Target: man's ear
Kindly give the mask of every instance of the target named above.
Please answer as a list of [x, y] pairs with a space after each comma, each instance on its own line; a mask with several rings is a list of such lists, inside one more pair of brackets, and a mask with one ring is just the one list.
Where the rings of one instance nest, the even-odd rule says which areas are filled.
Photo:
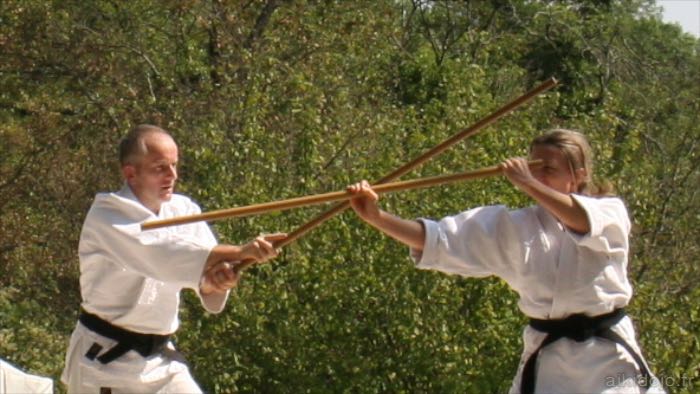
[[127, 164], [122, 166], [121, 171], [122, 169], [122, 174], [124, 178], [126, 181], [130, 181], [132, 179], [136, 176], [136, 167], [131, 164]]

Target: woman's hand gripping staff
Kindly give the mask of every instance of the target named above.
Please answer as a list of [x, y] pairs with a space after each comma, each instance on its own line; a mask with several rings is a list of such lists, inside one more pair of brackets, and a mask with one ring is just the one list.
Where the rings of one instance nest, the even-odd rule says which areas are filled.
[[277, 257], [279, 250], [274, 248], [273, 242], [281, 240], [288, 236], [284, 233], [276, 233], [274, 234], [264, 234], [259, 236], [247, 243], [241, 246], [225, 245], [217, 245], [210, 254], [200, 286], [200, 291], [203, 295], [214, 293], [223, 293], [236, 286], [240, 278], [241, 273], [234, 270], [237, 262], [245, 260], [252, 260], [256, 263], [262, 263]]
[[590, 232], [590, 224], [585, 211], [570, 194], [578, 192], [578, 186], [586, 175], [584, 168], [573, 169], [569, 164], [566, 158], [559, 149], [543, 146], [535, 146], [531, 154], [532, 158], [543, 160], [544, 164], [541, 168], [530, 169], [525, 158], [511, 158], [506, 160], [500, 165], [504, 174], [514, 186], [531, 197], [560, 221], [568, 228], [577, 233], [584, 234]]

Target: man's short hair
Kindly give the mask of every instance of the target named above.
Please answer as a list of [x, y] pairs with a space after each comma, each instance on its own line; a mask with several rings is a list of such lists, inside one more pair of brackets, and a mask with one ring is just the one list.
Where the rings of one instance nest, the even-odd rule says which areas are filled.
[[166, 130], [154, 125], [146, 124], [140, 124], [132, 129], [121, 141], [119, 145], [119, 159], [121, 166], [136, 163], [137, 159], [147, 153], [147, 148], [144, 140], [146, 135], [153, 133], [161, 133], [173, 138]]

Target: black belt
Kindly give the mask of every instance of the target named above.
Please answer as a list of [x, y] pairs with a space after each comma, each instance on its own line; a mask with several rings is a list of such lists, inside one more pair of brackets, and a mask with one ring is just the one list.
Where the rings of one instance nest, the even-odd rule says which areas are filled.
[[566, 338], [581, 342], [594, 337], [604, 338], [610, 340], [626, 349], [636, 362], [644, 378], [641, 382], [644, 388], [648, 388], [651, 383], [651, 375], [642, 357], [621, 337], [610, 328], [626, 316], [624, 309], [617, 309], [607, 314], [591, 317], [581, 314], [572, 315], [565, 319], [551, 320], [530, 319], [530, 327], [547, 334], [540, 346], [532, 353], [525, 363], [522, 374], [520, 390], [522, 394], [531, 394], [535, 393], [536, 371], [536, 363], [539, 352], [548, 345], [562, 338]]
[[117, 341], [116, 345], [98, 357], [97, 354], [103, 349], [100, 345], [94, 344], [87, 353], [86, 356], [91, 359], [97, 358], [101, 363], [106, 364], [116, 359], [131, 350], [137, 351], [141, 356], [146, 357], [161, 352], [169, 341], [170, 336], [166, 335], [146, 334], [134, 332], [117, 326], [115, 326], [95, 315], [82, 310], [80, 315], [79, 320], [85, 327], [98, 334], [111, 339]]

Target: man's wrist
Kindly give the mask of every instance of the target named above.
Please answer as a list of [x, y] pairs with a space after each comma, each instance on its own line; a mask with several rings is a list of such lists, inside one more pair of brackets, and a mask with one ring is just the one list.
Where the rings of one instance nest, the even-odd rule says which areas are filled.
[[228, 261], [237, 260], [241, 259], [241, 255], [243, 252], [243, 247], [235, 245], [225, 244], [220, 244], [215, 246], [210, 253], [211, 266], [215, 265], [222, 261]]
[[209, 285], [208, 280], [207, 280], [205, 275], [203, 275], [199, 283], [199, 291], [200, 295], [205, 296], [212, 294], [215, 290]]

